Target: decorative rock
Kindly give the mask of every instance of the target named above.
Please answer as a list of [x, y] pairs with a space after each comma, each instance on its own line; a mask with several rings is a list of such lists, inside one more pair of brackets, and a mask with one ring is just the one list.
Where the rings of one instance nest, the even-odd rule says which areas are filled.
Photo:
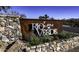
[[46, 52], [50, 52], [50, 49], [52, 49], [48, 46], [47, 46], [44, 48], [48, 51]]
[[57, 44], [56, 41], [52, 42], [56, 45]]
[[37, 48], [41, 48], [41, 45], [38, 45]]
[[65, 44], [64, 47], [67, 51], [69, 49], [69, 45], [67, 44]]
[[27, 47], [26, 50], [28, 52], [30, 52], [30, 47]]
[[16, 40], [14, 39], [16, 38], [11, 38], [12, 41]]
[[60, 47], [61, 45], [61, 43], [58, 43], [57, 46]]
[[61, 49], [58, 45], [57, 50], [57, 51], [61, 51], [59, 50]]
[[49, 47], [50, 50], [52, 50], [52, 47]]
[[5, 22], [1, 22], [0, 25], [3, 27], [5, 27]]
[[35, 49], [36, 47], [37, 46], [32, 46], [31, 49]]
[[0, 27], [0, 32], [4, 32], [5, 28], [6, 27]]
[[36, 46], [32, 46], [30, 49], [30, 52], [35, 52]]
[[79, 40], [79, 37], [76, 38]]
[[3, 34], [2, 39], [2, 41], [7, 42], [9, 42], [9, 39], [5, 36]]
[[14, 29], [14, 27], [12, 26], [6, 26], [9, 28]]
[[[12, 16], [10, 17], [11, 16], [6, 17], [5, 15], [3, 16], [1, 16], [0, 19], [0, 32], [4, 35], [10, 40], [13, 40], [20, 38], [18, 37], [22, 38], [21, 30], [19, 18], [20, 17], [12, 18]], [[15, 38], [16, 39], [14, 39], [14, 38]]]
[[47, 52], [47, 51], [44, 46], [41, 50], [41, 52]]
[[42, 52], [46, 52], [46, 48], [44, 44], [43, 46], [42, 44], [41, 49]]
[[9, 22], [13, 22], [13, 20], [11, 19], [9, 19]]
[[36, 52], [41, 52], [41, 47], [37, 47]]
[[47, 45], [42, 44], [44, 45], [41, 45], [41, 48], [45, 47]]
[[16, 32], [16, 33], [19, 37], [21, 35], [19, 31]]
[[54, 48], [54, 45], [52, 43], [51, 47]]
[[35, 52], [35, 49], [31, 49], [30, 52]]
[[46, 46], [49, 46], [49, 43], [45, 43]]

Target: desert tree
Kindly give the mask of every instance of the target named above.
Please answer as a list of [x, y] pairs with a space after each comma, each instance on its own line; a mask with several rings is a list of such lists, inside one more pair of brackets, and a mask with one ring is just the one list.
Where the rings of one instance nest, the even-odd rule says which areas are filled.
[[45, 19], [48, 19], [49, 17], [46, 13], [44, 16]]
[[46, 14], [43, 16], [39, 16], [39, 19], [48, 19], [50, 17]]
[[11, 8], [10, 6], [0, 6], [0, 11], [8, 12], [6, 11]]
[[43, 16], [39, 16], [39, 19], [43, 19], [44, 17]]

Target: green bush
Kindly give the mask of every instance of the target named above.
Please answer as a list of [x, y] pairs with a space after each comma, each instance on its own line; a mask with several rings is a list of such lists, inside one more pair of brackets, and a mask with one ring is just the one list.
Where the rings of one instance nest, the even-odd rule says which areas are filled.
[[35, 36], [37, 35], [33, 34], [28, 42], [29, 42], [29, 46], [31, 46], [41, 44], [48, 42], [49, 42], [54, 38], [52, 36], [46, 35], [41, 37]]
[[60, 32], [58, 35], [54, 35], [52, 36], [46, 35], [39, 37], [34, 34], [31, 35], [30, 40], [28, 40], [29, 45], [28, 43], [29, 47], [30, 46], [42, 44], [48, 42], [50, 42], [54, 40], [60, 40], [64, 39], [64, 40], [75, 36], [75, 34], [69, 32], [64, 31]]
[[68, 33], [61, 32], [63, 33], [59, 33], [58, 36], [61, 40], [63, 38], [67, 38], [70, 37], [66, 34]]
[[49, 42], [53, 40], [53, 36], [45, 35], [46, 36], [39, 37], [40, 39], [41, 44], [42, 43]]
[[42, 36], [44, 37], [39, 37], [41, 42], [40, 43], [50, 42], [49, 41], [49, 40], [48, 36]]
[[36, 45], [40, 44], [40, 42], [39, 38], [35, 35], [33, 34], [30, 39], [29, 44], [32, 45]]
[[58, 37], [61, 39], [67, 39], [75, 36], [75, 35], [69, 32], [62, 31], [62, 32], [58, 34]]

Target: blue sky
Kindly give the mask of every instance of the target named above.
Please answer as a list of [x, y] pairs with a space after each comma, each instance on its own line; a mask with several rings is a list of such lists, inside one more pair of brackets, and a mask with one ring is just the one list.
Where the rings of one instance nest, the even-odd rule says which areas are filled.
[[79, 18], [79, 6], [12, 6], [12, 10], [13, 10], [26, 15], [28, 19], [29, 18], [38, 18], [41, 14], [41, 16], [46, 14], [51, 18], [52, 17], [56, 19], [70, 18]]

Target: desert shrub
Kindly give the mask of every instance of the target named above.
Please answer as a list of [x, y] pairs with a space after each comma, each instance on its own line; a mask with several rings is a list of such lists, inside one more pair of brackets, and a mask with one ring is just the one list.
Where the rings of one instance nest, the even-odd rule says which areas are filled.
[[62, 39], [67, 38], [69, 37], [69, 34], [67, 33], [62, 32], [58, 34], [58, 36], [60, 39], [64, 38]]
[[41, 37], [39, 37], [40, 39], [40, 43], [44, 43], [49, 42], [53, 40], [53, 36], [45, 35]]
[[69, 32], [63, 31], [58, 34], [59, 39], [67, 39], [75, 36], [75, 34]]
[[53, 34], [53, 40], [59, 40], [59, 38], [58, 34]]
[[40, 44], [40, 42], [39, 38], [35, 35], [33, 34], [30, 39], [29, 42], [30, 45], [36, 45]]
[[41, 44], [48, 42], [51, 42], [49, 41], [53, 40], [53, 36], [46, 35], [39, 37], [34, 34], [29, 38], [31, 39], [27, 42], [29, 43], [28, 46], [31, 46]]
[[48, 36], [43, 36], [38, 38], [40, 38], [40, 43], [50, 42], [49, 41], [49, 40]]
[[62, 39], [66, 40], [67, 39], [75, 36], [75, 34], [65, 31], [63, 31], [61, 32], [56, 35], [51, 35], [53, 36], [46, 35], [39, 37], [34, 34], [33, 33], [28, 41], [29, 44], [28, 45], [30, 46], [42, 44], [47, 42], [51, 42], [55, 40], [62, 40]]

